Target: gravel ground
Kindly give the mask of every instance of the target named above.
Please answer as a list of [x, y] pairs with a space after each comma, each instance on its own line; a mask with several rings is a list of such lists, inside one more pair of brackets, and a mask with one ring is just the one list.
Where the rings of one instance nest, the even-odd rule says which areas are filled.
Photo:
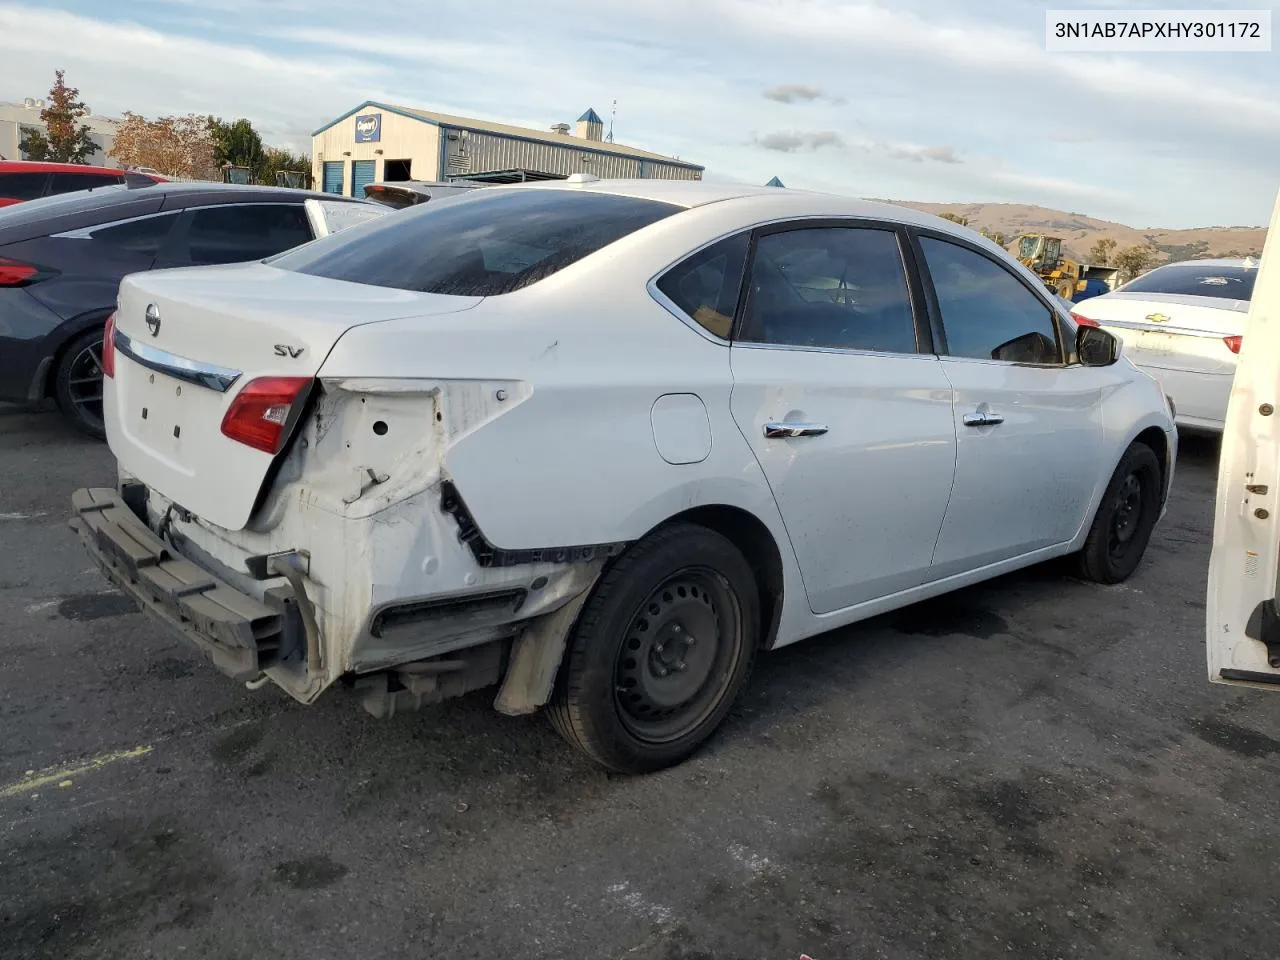
[[2, 958], [300, 958], [639, 958], [858, 958], [1275, 957], [1280, 935], [1274, 808], [1280, 763], [1280, 698], [1208, 684], [1203, 657], [1204, 598], [1217, 444], [1186, 437], [1173, 502], [1142, 567], [1129, 584], [1106, 588], [1071, 580], [1057, 565], [1033, 569], [767, 655], [725, 730], [691, 763], [641, 780], [606, 776], [565, 748], [541, 719], [497, 716], [486, 693], [384, 722], [369, 717], [340, 692], [304, 709], [269, 687], [255, 692], [232, 683], [106, 588], [64, 523], [73, 487], [113, 481], [108, 450], [70, 434], [52, 413], [0, 408], [0, 954]]

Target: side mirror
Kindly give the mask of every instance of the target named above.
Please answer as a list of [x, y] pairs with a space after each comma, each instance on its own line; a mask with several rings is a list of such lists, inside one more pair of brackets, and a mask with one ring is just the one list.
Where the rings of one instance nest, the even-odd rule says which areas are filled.
[[1082, 365], [1094, 367], [1110, 366], [1117, 361], [1119, 354], [1119, 341], [1112, 335], [1099, 327], [1089, 326], [1080, 326], [1076, 336], [1076, 351]]

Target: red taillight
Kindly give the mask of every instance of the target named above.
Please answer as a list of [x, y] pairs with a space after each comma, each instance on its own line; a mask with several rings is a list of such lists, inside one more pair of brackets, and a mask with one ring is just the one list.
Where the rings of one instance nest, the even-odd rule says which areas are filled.
[[264, 377], [250, 381], [233, 400], [222, 421], [221, 430], [226, 437], [274, 455], [280, 451], [286, 438], [285, 430], [294, 406], [310, 382], [310, 377]]
[[107, 318], [104, 328], [101, 361], [103, 376], [110, 378], [114, 378], [115, 358], [114, 335], [116, 324], [116, 316], [114, 312]]
[[1223, 338], [1225, 343], [1230, 351], [1234, 354], [1239, 354], [1242, 342], [1242, 335], [1228, 336]]
[[40, 272], [39, 268], [23, 262], [7, 258], [0, 258], [0, 287], [24, 285]]
[[1098, 327], [1099, 325], [1096, 321], [1073, 312], [1070, 314], [1078, 327]]

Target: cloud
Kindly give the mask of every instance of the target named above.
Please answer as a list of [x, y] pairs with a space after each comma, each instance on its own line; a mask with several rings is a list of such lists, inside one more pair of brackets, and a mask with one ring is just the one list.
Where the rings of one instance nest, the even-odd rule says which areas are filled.
[[963, 162], [956, 154], [955, 149], [951, 146], [945, 145], [922, 147], [913, 147], [886, 145], [877, 145], [877, 148], [894, 158], [907, 160], [915, 162], [932, 161], [950, 164], [959, 164]]
[[768, 99], [787, 104], [803, 101], [812, 101], [824, 97], [823, 92], [817, 87], [805, 84], [790, 83], [774, 86], [763, 91], [763, 96]]
[[841, 137], [833, 130], [806, 132], [775, 132], [756, 137], [753, 142], [764, 149], [781, 152], [794, 153], [802, 150], [815, 151], [825, 147], [842, 147], [844, 143]]
[[[1041, 21], [1027, 21], [1011, 5], [959, 0], [942, 10], [916, 0], [654, 0], [632, 5], [563, 0], [503, 7], [501, 17], [475, 19], [470, 0], [434, 0], [431, 24], [403, 19], [400, 0], [362, 0], [360, 25], [352, 29], [348, 0], [40, 0], [0, 0], [0, 61], [9, 98], [43, 94], [59, 65], [99, 113], [132, 109], [150, 116], [195, 111], [251, 118], [268, 142], [306, 149], [310, 130], [368, 98], [542, 128], [593, 106], [603, 115], [617, 99], [617, 141], [706, 164], [709, 176], [761, 182], [776, 173], [789, 184], [918, 200], [1001, 200], [1082, 209], [1102, 217], [1163, 226], [1265, 220], [1276, 193], [1274, 157], [1280, 153], [1280, 98], [1274, 66], [1260, 58], [1149, 57], [1046, 53]], [[1069, 122], [1043, 108], [1044, 89], [1066, 91], [1077, 108]], [[856, 76], [856, 107], [848, 107], [830, 91], [849, 90]], [[758, 81], [756, 64], [768, 64], [770, 81]], [[1035, 76], [1036, 84], [1010, 83], [1010, 76]], [[806, 120], [777, 119], [783, 109]]]

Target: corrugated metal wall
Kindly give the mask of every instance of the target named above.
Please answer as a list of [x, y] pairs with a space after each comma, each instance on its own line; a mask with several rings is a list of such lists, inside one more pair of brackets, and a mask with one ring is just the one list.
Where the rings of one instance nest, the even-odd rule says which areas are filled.
[[[608, 155], [575, 148], [571, 138], [565, 136], [565, 145], [526, 141], [479, 132], [468, 131], [456, 140], [447, 140], [447, 174], [491, 172], [504, 170], [521, 169], [560, 174], [589, 173], [602, 178], [636, 178], [641, 177], [684, 180], [700, 180], [700, 171], [656, 160]], [[447, 136], [459, 132], [442, 127]]]

